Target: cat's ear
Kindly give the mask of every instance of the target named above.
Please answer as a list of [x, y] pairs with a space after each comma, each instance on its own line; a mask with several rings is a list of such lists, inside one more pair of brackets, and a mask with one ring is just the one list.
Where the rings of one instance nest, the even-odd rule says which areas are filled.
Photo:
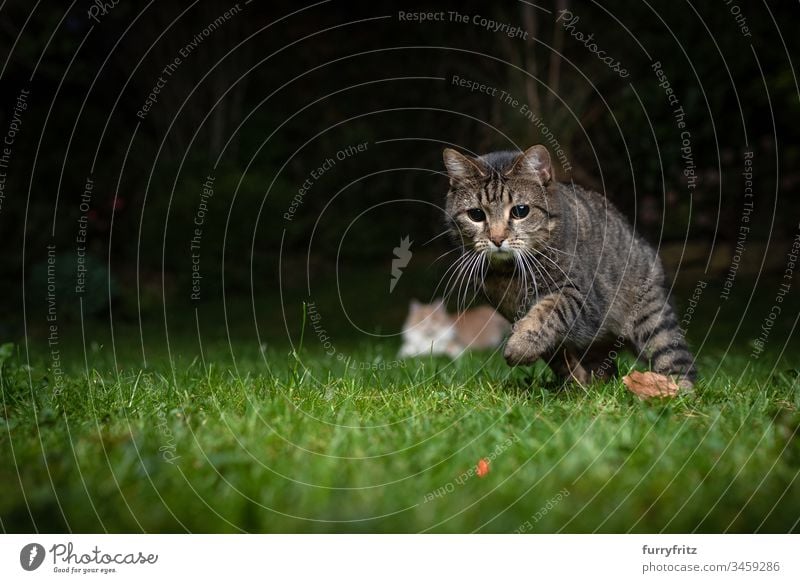
[[451, 183], [467, 181], [471, 179], [484, 177], [488, 174], [480, 161], [474, 158], [466, 156], [450, 148], [443, 149], [443, 158]]
[[547, 148], [541, 145], [536, 145], [529, 148], [519, 155], [509, 170], [504, 173], [508, 176], [513, 175], [526, 175], [533, 178], [543, 186], [547, 185], [553, 179], [553, 172], [551, 158]]

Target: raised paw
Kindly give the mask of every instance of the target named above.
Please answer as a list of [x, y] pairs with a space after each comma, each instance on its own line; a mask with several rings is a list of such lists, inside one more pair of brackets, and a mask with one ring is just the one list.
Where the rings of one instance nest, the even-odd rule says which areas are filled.
[[518, 333], [512, 333], [507, 342], [504, 351], [504, 358], [509, 366], [527, 365], [531, 364], [540, 358], [541, 353], [529, 338], [527, 333], [522, 332]]

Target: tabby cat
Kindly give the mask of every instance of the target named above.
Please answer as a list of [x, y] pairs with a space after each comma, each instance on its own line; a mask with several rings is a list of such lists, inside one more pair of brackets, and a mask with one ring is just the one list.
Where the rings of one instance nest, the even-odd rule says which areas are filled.
[[640, 357], [648, 360], [654, 372], [673, 377], [681, 388], [690, 391], [696, 378], [694, 362], [669, 299], [663, 268], [655, 250], [635, 233], [628, 221], [601, 194], [554, 180], [550, 154], [544, 146], [536, 145], [523, 152], [499, 151], [476, 157], [463, 155], [447, 147], [442, 156], [451, 182], [445, 206], [452, 234], [463, 250], [456, 268], [475, 276], [491, 304], [514, 325], [503, 354], [510, 366], [531, 364], [542, 357], [559, 377], [585, 384], [596, 378], [604, 379], [616, 374], [614, 355], [624, 346], [631, 346]]

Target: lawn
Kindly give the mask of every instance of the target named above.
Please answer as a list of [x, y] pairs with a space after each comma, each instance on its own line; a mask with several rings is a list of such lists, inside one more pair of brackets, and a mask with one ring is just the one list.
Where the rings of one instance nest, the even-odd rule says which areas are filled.
[[[701, 377], [696, 395], [665, 402], [641, 402], [618, 381], [583, 389], [553, 390], [544, 367], [509, 369], [499, 354], [474, 354], [457, 362], [432, 358], [393, 364], [397, 343], [357, 340], [330, 357], [307, 325], [301, 345], [230, 343], [221, 335], [206, 334], [202, 355], [172, 337], [170, 351], [144, 365], [135, 350], [135, 330], [117, 329], [117, 345], [88, 343], [86, 360], [79, 342], [64, 347], [66, 376], [56, 391], [45, 354], [30, 347], [30, 366], [24, 342], [2, 348], [0, 439], [0, 525], [4, 531], [221, 532], [797, 532], [800, 518], [800, 378], [791, 361], [797, 346], [776, 341], [757, 360], [750, 348], [733, 340], [720, 322], [698, 354]], [[489, 459], [489, 473], [479, 477], [474, 469], [481, 458]], [[620, 366], [629, 368], [633, 359], [623, 356]]]

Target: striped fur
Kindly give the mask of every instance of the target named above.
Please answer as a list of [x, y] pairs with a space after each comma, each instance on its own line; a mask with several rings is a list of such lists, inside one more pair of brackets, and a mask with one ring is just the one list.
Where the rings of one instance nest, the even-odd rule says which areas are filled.
[[[485, 254], [487, 267], [483, 272], [483, 290], [492, 305], [515, 326], [503, 353], [509, 365], [523, 365], [544, 358], [557, 375], [586, 383], [593, 378], [607, 378], [615, 375], [614, 356], [628, 345], [658, 373], [675, 376], [682, 388], [689, 390], [697, 377], [693, 357], [687, 346], [668, 296], [663, 268], [655, 250], [637, 235], [626, 219], [603, 196], [575, 185], [555, 182], [548, 151], [542, 146], [535, 146], [524, 152], [495, 152], [474, 159], [447, 148], [443, 155], [451, 182], [446, 204], [452, 233], [465, 251]], [[518, 204], [527, 206], [527, 215], [521, 218], [512, 217], [512, 208], [520, 212]], [[472, 220], [469, 211], [482, 210], [486, 220]]]

